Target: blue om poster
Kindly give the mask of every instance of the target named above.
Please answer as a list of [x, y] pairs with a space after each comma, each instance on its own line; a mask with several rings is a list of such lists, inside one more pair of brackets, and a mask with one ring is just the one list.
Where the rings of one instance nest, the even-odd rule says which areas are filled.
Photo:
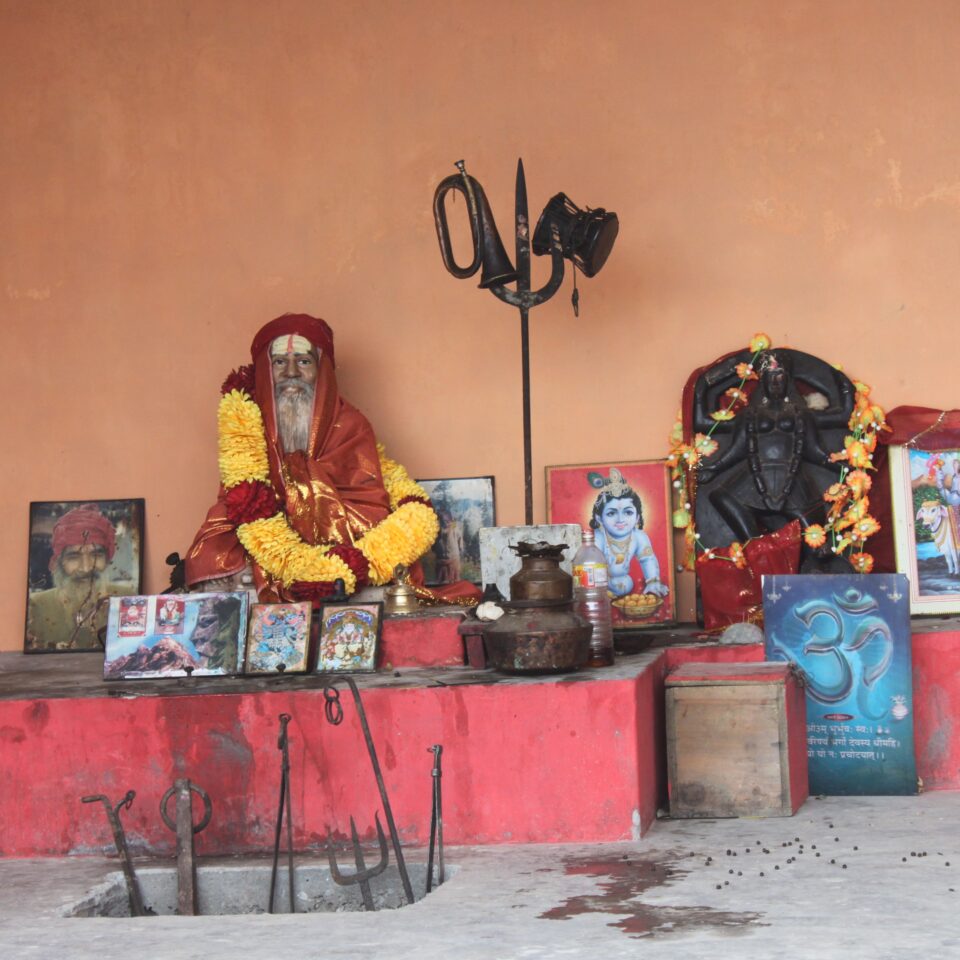
[[766, 658], [796, 664], [806, 685], [808, 768], [811, 795], [888, 795], [917, 793], [917, 780], [914, 753], [909, 587], [903, 574], [849, 575], [775, 575], [762, 578]]

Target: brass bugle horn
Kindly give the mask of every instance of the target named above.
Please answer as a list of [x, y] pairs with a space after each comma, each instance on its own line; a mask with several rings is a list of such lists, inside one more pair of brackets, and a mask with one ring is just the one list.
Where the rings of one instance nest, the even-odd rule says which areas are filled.
[[[436, 228], [442, 259], [447, 270], [457, 278], [462, 279], [472, 276], [482, 264], [480, 288], [511, 283], [517, 280], [519, 276], [503, 246], [488, 202], [482, 187], [476, 179], [466, 173], [464, 161], [460, 160], [456, 163], [459, 173], [445, 178], [436, 188], [433, 205]], [[474, 255], [470, 266], [462, 267], [455, 260], [451, 246], [445, 207], [445, 196], [452, 189], [464, 194], [470, 220]]]

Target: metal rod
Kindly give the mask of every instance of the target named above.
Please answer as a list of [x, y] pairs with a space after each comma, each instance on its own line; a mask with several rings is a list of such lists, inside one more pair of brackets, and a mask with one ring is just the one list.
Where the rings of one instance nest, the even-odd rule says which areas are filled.
[[196, 868], [194, 856], [194, 828], [192, 814], [192, 797], [189, 779], [181, 778], [175, 780], [176, 810], [177, 862], [178, 888], [178, 915], [195, 916], [199, 913], [196, 883]]
[[442, 746], [438, 744], [427, 749], [434, 754], [434, 765], [432, 771], [432, 806], [426, 884], [426, 893], [431, 892], [433, 885], [433, 871], [435, 847], [437, 852], [438, 871], [437, 886], [441, 885], [444, 881], [442, 815], [442, 806], [440, 781], [442, 776], [440, 759], [442, 752]]
[[434, 789], [436, 805], [437, 837], [437, 851], [438, 867], [437, 886], [442, 885], [445, 881], [444, 852], [441, 783], [441, 760], [442, 746], [436, 744], [436, 760], [434, 776]]
[[289, 742], [287, 729], [291, 716], [283, 712], [279, 715], [280, 731], [278, 739], [278, 748], [282, 753], [279, 799], [269, 897], [269, 912], [274, 913], [275, 896], [278, 867], [280, 842], [285, 810], [286, 812], [289, 898], [290, 912], [295, 913], [294, 888], [294, 875], [291, 802], [289, 784], [290, 770], [288, 746]]
[[533, 524], [532, 475], [531, 400], [529, 363], [529, 325], [528, 321], [529, 311], [524, 307], [520, 307], [521, 325], [521, 355], [522, 361], [523, 413], [524, 484], [525, 496], [525, 523], [528, 527]]
[[350, 688], [357, 708], [362, 730], [376, 780], [392, 843], [405, 895], [410, 904], [415, 902], [413, 891], [400, 843], [399, 837], [382, 774], [358, 688], [351, 677], [347, 676], [343, 678]]
[[522, 159], [518, 159], [515, 192], [516, 245], [517, 293], [520, 300], [522, 384], [525, 511], [525, 525], [533, 525], [532, 450], [530, 368], [529, 355], [529, 309], [525, 296], [529, 294], [531, 277], [529, 223], [525, 177]]
[[360, 878], [359, 883], [364, 907], [368, 912], [373, 912], [375, 908], [369, 881], [365, 874], [365, 862], [355, 822], [352, 814], [350, 818], [352, 844], [357, 874]]
[[[363, 864], [358, 863], [354, 873], [347, 875], [342, 874], [336, 861], [333, 842], [332, 833], [328, 830], [327, 854], [332, 880], [337, 884], [343, 886], [364, 883], [385, 871], [389, 862], [389, 853], [386, 837], [380, 824], [378, 815], [375, 813], [375, 825], [379, 847], [380, 859], [376, 866], [368, 868]], [[354, 821], [351, 815], [351, 826], [355, 847], [355, 862], [356, 860], [356, 848], [359, 843]]]
[[120, 860], [128, 895], [131, 916], [144, 916], [145, 912], [141, 894], [119, 815], [120, 809], [129, 809], [136, 794], [134, 790], [128, 790], [124, 797], [115, 807], [111, 806], [109, 799], [104, 795], [88, 796], [81, 798], [83, 803], [102, 802], [113, 834], [115, 846]]
[[293, 845], [292, 816], [292, 794], [289, 781], [289, 759], [285, 743], [284, 754], [284, 764], [286, 772], [286, 804], [288, 876], [289, 907], [291, 915], [296, 912], [295, 901], [295, 879]]

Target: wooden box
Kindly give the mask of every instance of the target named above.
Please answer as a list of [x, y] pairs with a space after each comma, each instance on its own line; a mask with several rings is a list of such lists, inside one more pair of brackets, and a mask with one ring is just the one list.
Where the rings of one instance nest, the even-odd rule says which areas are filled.
[[808, 797], [805, 694], [796, 672], [786, 663], [753, 663], [705, 664], [687, 663], [666, 677], [666, 722], [670, 815], [677, 818], [697, 818], [787, 816], [794, 814]]

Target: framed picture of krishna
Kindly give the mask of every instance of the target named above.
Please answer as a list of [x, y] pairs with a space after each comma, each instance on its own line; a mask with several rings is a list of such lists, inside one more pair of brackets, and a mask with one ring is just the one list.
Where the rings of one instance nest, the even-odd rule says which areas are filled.
[[889, 458], [897, 570], [906, 575], [910, 588], [910, 614], [947, 614], [960, 612], [960, 450], [927, 451], [895, 445], [889, 448]]
[[635, 629], [672, 622], [675, 618], [675, 587], [672, 543], [670, 482], [667, 467], [662, 460], [650, 461], [624, 461], [546, 467], [547, 517], [549, 523], [573, 523], [593, 528], [597, 545], [607, 558], [614, 630]]

